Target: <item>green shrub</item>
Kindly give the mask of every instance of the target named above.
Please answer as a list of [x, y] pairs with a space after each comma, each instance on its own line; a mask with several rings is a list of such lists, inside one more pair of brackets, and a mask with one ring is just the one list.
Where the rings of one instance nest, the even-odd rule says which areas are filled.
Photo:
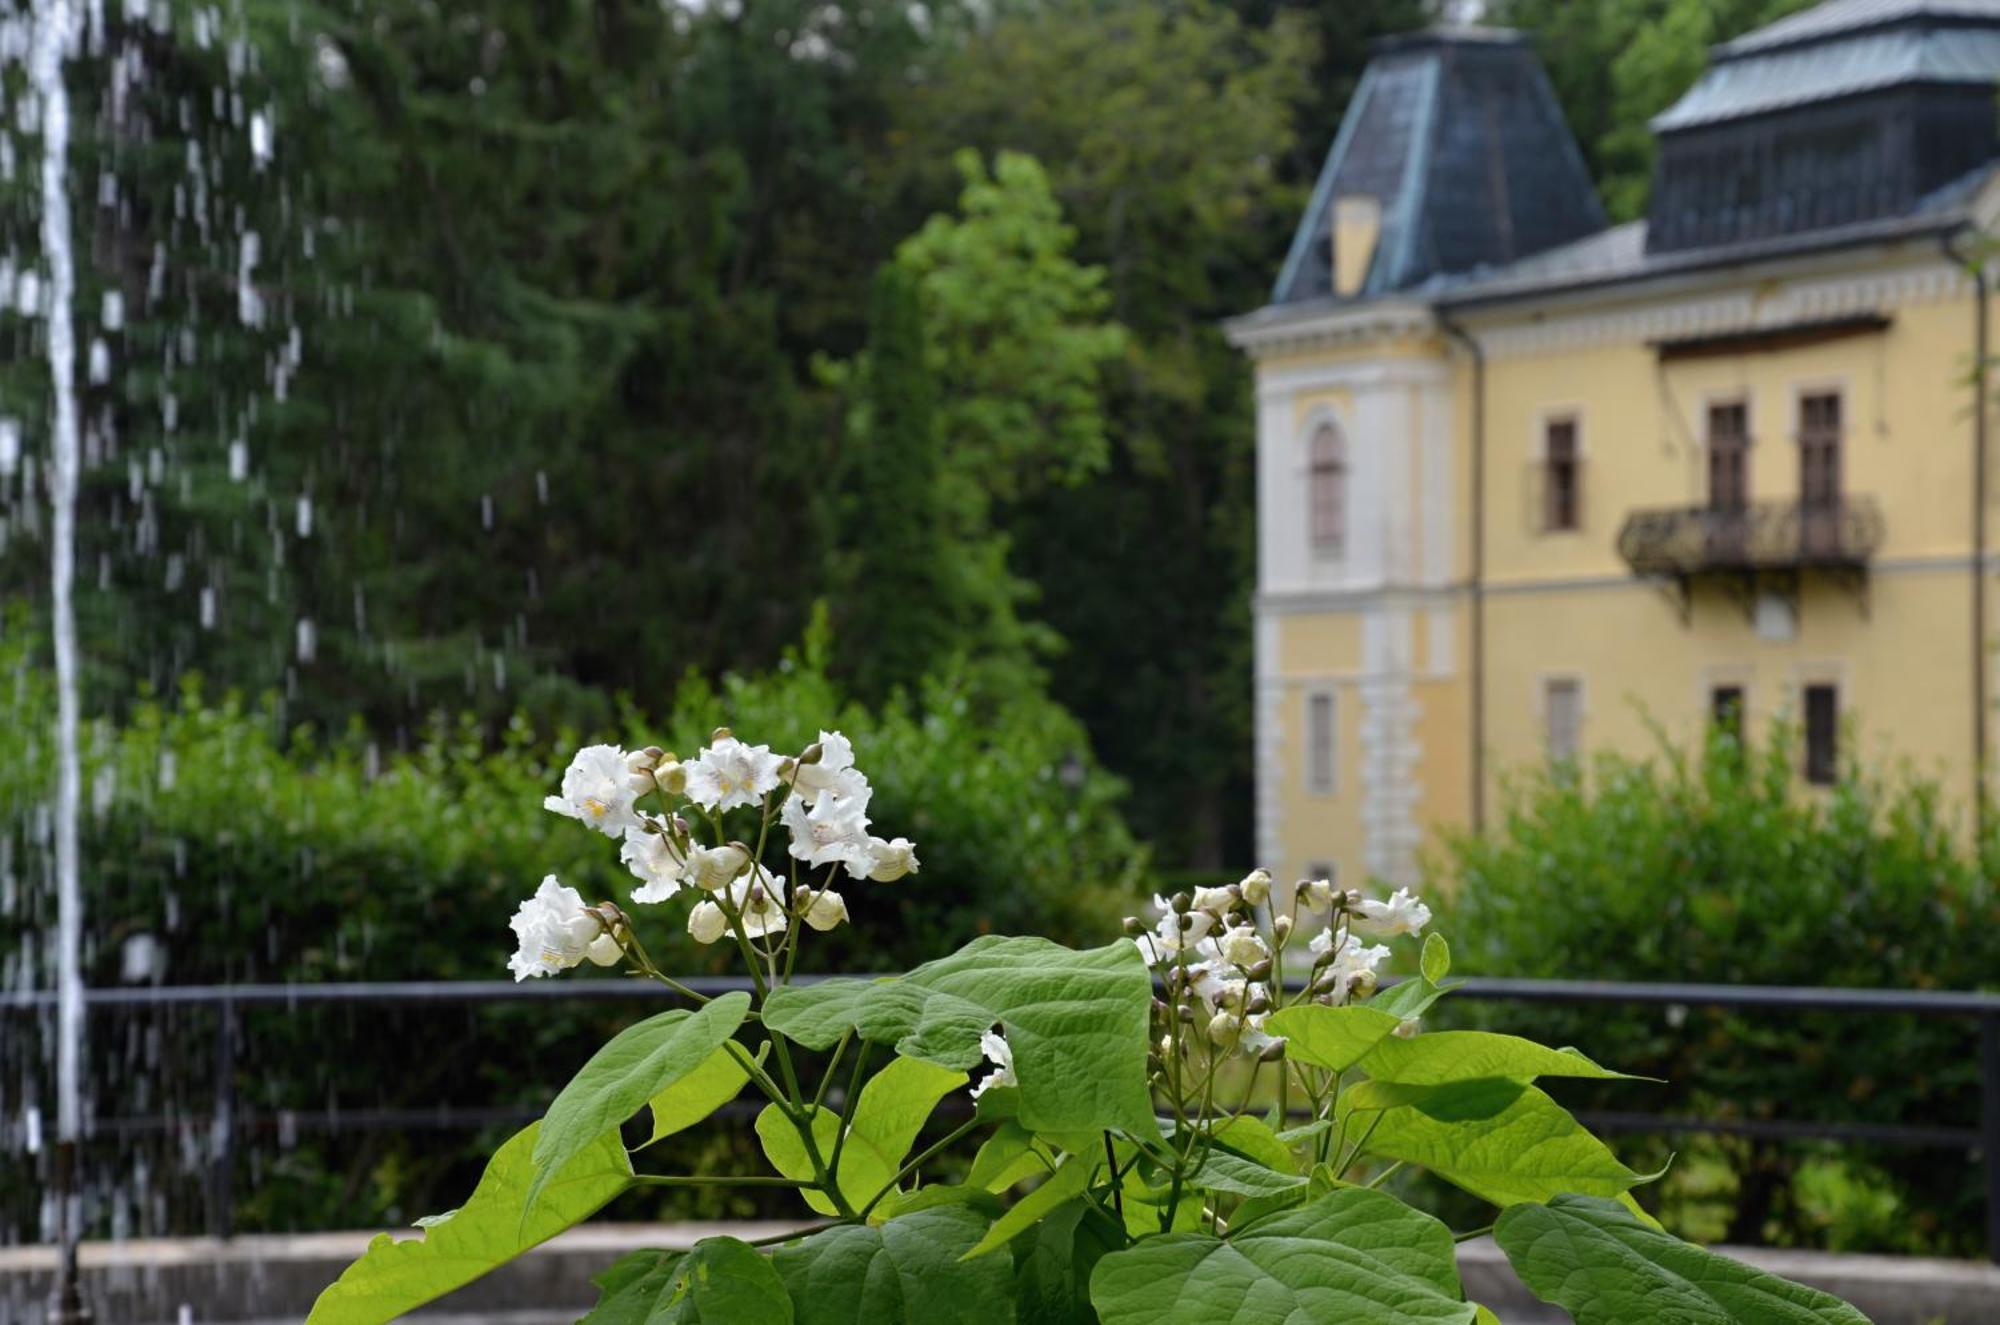
[[[591, 896], [624, 900], [633, 880], [571, 822], [537, 809], [580, 740], [572, 733], [539, 734], [518, 718], [495, 738], [471, 720], [436, 720], [408, 752], [383, 751], [361, 732], [282, 731], [276, 702], [207, 697], [192, 679], [173, 700], [142, 695], [122, 724], [86, 728], [84, 855], [89, 985], [505, 979], [509, 915], [549, 871]], [[1118, 815], [1119, 784], [1094, 766], [1081, 727], [1054, 703], [1032, 696], [985, 705], [947, 679], [871, 710], [846, 702], [827, 676], [824, 636], [816, 631], [769, 676], [683, 681], [664, 725], [691, 752], [727, 711], [784, 740], [810, 741], [795, 714], [836, 714], [859, 751], [881, 769], [875, 814], [920, 841], [922, 872], [887, 890], [862, 946], [847, 932], [818, 951], [846, 971], [893, 970], [992, 930], [1036, 929], [1079, 941], [1114, 926], [1139, 890], [1144, 858]], [[472, 1176], [493, 1138], [382, 1117], [377, 1128], [329, 1136], [285, 1122], [287, 1112], [405, 1110], [413, 1103], [538, 1110], [552, 1087], [639, 1006], [596, 1001], [562, 1004], [243, 1009], [237, 1107], [262, 1119], [238, 1134], [237, 1221], [240, 1227], [357, 1227], [424, 1207]], [[184, 1232], [204, 1224], [214, 1089], [214, 1011], [97, 1012], [91, 1020], [91, 1090], [98, 1116], [180, 1115], [187, 1124], [166, 1134], [106, 1135], [93, 1156], [108, 1221], [122, 1204], [140, 1232]], [[0, 638], [0, 962], [11, 987], [52, 987], [39, 963], [55, 919], [46, 848], [52, 685], [20, 630]], [[47, 1018], [10, 1020], [3, 1092], [34, 1100], [47, 1093]], [[17, 1181], [0, 1162], [7, 1216], [27, 1222], [39, 1180]], [[682, 970], [709, 970], [719, 955], [686, 942], [659, 956]]]
[[[1779, 727], [1748, 750], [1718, 732], [1703, 751], [1667, 748], [1648, 760], [1601, 755], [1585, 768], [1529, 774], [1512, 787], [1505, 820], [1486, 837], [1459, 836], [1435, 865], [1467, 970], [1500, 976], [1927, 989], [1990, 987], [2000, 972], [2000, 909], [1989, 876], [1954, 830], [1937, 786], [1903, 771], [1877, 776], [1852, 767], [1824, 793], [1796, 778], [1796, 733]], [[1576, 1008], [1487, 1004], [1486, 1019], [1559, 1042], [1617, 1045], [1616, 1066], [1677, 1082], [1644, 1108], [1750, 1122], [1907, 1123], [1973, 1127], [1979, 1114], [1975, 1027], [1968, 1020], [1855, 1014], [1734, 1013], [1702, 1008]], [[1810, 1245], [1877, 1243], [1888, 1249], [1974, 1252], [1980, 1241], [1978, 1169], [1946, 1150], [1790, 1143], [1719, 1136], [1672, 1139], [1689, 1152], [1661, 1189], [1671, 1218], [1713, 1237]], [[1842, 1211], [1874, 1209], [1885, 1192], [1901, 1209], [1896, 1222], [1870, 1217], [1856, 1230]]]

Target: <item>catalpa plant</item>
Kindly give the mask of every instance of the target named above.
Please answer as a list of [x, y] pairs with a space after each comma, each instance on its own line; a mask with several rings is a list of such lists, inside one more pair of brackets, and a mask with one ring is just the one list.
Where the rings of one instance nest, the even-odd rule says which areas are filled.
[[[1707, 1325], [1866, 1325], [1846, 1303], [1671, 1238], [1636, 1205], [1629, 1192], [1645, 1181], [1535, 1084], [1542, 1078], [1619, 1078], [1581, 1053], [1487, 1032], [1423, 1029], [1427, 1013], [1448, 990], [1449, 953], [1424, 904], [1403, 890], [1382, 901], [1311, 880], [1282, 890], [1260, 869], [1234, 885], [1161, 898], [1113, 944], [1078, 952], [1037, 937], [986, 937], [897, 978], [794, 979], [808, 936], [849, 921], [848, 893], [908, 883], [920, 866], [912, 843], [872, 832], [869, 783], [837, 731], [790, 757], [719, 731], [695, 759], [595, 745], [579, 753], [546, 806], [616, 840], [635, 881], [626, 904], [587, 900], [550, 876], [513, 917], [515, 978], [543, 978], [589, 962], [657, 982], [675, 1005], [609, 1040], [532, 1124], [501, 1146], [466, 1204], [400, 1241], [384, 1234], [318, 1298], [311, 1325], [374, 1325], [440, 1297], [578, 1223], [633, 1188], [703, 1184], [786, 1189], [802, 1203], [800, 1231], [763, 1244], [722, 1237], [624, 1256], [595, 1278], [601, 1297], [585, 1324], [699, 1322], [709, 1325], [1387, 1325], [1495, 1322], [1461, 1287], [1454, 1244], [1490, 1230], [1455, 1231], [1382, 1189], [1398, 1170], [1422, 1169], [1496, 1207], [1490, 1231], [1529, 1288], [1588, 1325], [1697, 1320]], [[644, 1172], [634, 1158], [750, 1090], [766, 1100], [753, 1126], [772, 1172], [728, 1177]], [[689, 941], [734, 946], [750, 987], [708, 998], [671, 976], [639, 939], [645, 921], [682, 902]], [[1383, 975], [1400, 944], [1415, 972], [1393, 983]]]

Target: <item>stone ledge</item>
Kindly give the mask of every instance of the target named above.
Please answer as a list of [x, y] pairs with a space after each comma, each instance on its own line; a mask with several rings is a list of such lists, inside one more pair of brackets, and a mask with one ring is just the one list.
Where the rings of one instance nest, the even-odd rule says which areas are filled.
[[[150, 1239], [85, 1245], [81, 1258], [92, 1303], [103, 1325], [297, 1325], [323, 1287], [364, 1250], [373, 1232], [338, 1232], [213, 1239]], [[707, 1236], [771, 1237], [801, 1226], [786, 1222], [598, 1224], [576, 1228], [410, 1318], [425, 1325], [568, 1325], [594, 1300], [587, 1278], [622, 1253], [641, 1247], [685, 1247]], [[2000, 1266], [1965, 1261], [1719, 1247], [1738, 1259], [1834, 1293], [1852, 1302], [1877, 1325], [1973, 1325], [2000, 1320]], [[1567, 1316], [1527, 1295], [1490, 1238], [1461, 1245], [1458, 1255], [1468, 1295], [1492, 1308], [1506, 1325], [1566, 1325]], [[53, 1247], [0, 1248], [0, 1325], [41, 1325], [57, 1257]]]

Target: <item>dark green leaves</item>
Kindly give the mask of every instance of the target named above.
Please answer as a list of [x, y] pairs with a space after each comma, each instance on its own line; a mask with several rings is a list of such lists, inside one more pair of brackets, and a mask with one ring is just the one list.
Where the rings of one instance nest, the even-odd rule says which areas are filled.
[[1012, 1266], [1007, 1257], [963, 1259], [985, 1230], [985, 1218], [965, 1205], [946, 1205], [912, 1213], [879, 1226], [851, 1225], [833, 1228], [780, 1248], [772, 1259], [794, 1305], [796, 1325], [1009, 1325], [1014, 1319]]
[[1103, 1257], [1092, 1276], [1091, 1297], [1103, 1325], [1315, 1325], [1470, 1325], [1475, 1308], [1462, 1300], [1451, 1234], [1443, 1225], [1382, 1193], [1355, 1188], [1331, 1193], [1294, 1212], [1276, 1216], [1226, 1242], [1202, 1233], [1179, 1233], [1151, 1239]]
[[756, 1249], [734, 1238], [703, 1239], [673, 1265], [669, 1283], [647, 1318], [646, 1325], [793, 1325], [795, 1314], [791, 1298], [771, 1262]]
[[533, 1154], [534, 1178], [527, 1197], [531, 1205], [548, 1177], [599, 1137], [623, 1123], [651, 1098], [702, 1066], [736, 1030], [750, 1006], [749, 994], [734, 992], [719, 997], [695, 1011], [674, 1010], [651, 1017], [627, 1028], [602, 1047], [555, 1099], [544, 1117]]
[[851, 1028], [872, 1041], [893, 1043], [899, 1054], [964, 1071], [981, 1064], [980, 1034], [997, 1026], [1010, 1045], [1020, 1086], [1020, 1122], [1033, 1132], [1114, 1128], [1143, 1133], [1154, 1128], [1152, 1102], [1144, 1078], [1151, 979], [1133, 944], [1123, 941], [1080, 953], [1038, 938], [984, 937], [949, 957], [919, 967], [903, 978], [875, 981], [840, 979], [772, 991], [764, 1010], [765, 1024], [812, 1049], [828, 1048]]
[[[545, 1183], [534, 1173], [530, 1157], [543, 1123], [535, 1123], [515, 1135], [494, 1154], [471, 1198], [458, 1210], [428, 1224], [422, 1237], [395, 1240], [387, 1233], [376, 1236], [365, 1253], [320, 1295], [309, 1317], [309, 1325], [380, 1325], [450, 1292], [588, 1217], [632, 1183], [632, 1168], [618, 1136], [607, 1131], [588, 1141]], [[540, 1199], [531, 1202], [530, 1184], [540, 1189]]]
[[1539, 1296], [1568, 1310], [1579, 1325], [1623, 1325], [1640, 1320], [1672, 1320], [1678, 1325], [1866, 1325], [1866, 1316], [1834, 1297], [1715, 1254], [1643, 1225], [1613, 1201], [1565, 1194], [1544, 1205], [1521, 1204], [1502, 1212], [1494, 1236], [1525, 1284]]

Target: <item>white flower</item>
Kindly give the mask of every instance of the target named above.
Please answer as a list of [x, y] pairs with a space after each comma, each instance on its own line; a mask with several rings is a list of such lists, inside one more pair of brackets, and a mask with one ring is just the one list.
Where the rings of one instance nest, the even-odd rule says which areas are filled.
[[822, 791], [837, 789], [840, 774], [853, 769], [853, 752], [851, 742], [841, 732], [820, 730], [818, 742], [822, 754], [816, 763], [797, 765], [793, 785], [796, 796], [811, 805]]
[[1245, 1054], [1262, 1055], [1273, 1047], [1284, 1043], [1283, 1038], [1270, 1035], [1265, 1029], [1266, 1014], [1253, 1014], [1244, 1018], [1244, 1029], [1238, 1043], [1238, 1049]]
[[598, 916], [588, 910], [581, 895], [551, 874], [545, 877], [533, 898], [523, 901], [509, 923], [517, 939], [517, 950], [507, 963], [517, 983], [532, 976], [555, 974], [588, 959], [599, 965], [614, 965], [623, 953], [615, 937], [606, 931]]
[[1223, 960], [1233, 966], [1246, 967], [1253, 966], [1270, 956], [1269, 950], [1254, 928], [1246, 925], [1229, 929], [1220, 940], [1220, 952]]
[[1331, 881], [1327, 879], [1303, 881], [1297, 892], [1304, 905], [1311, 910], [1320, 911], [1326, 910], [1332, 905], [1333, 891]]
[[696, 941], [705, 945], [712, 944], [722, 938], [728, 931], [727, 917], [720, 906], [712, 900], [704, 899], [691, 909], [688, 920], [688, 932]]
[[818, 931], [829, 931], [849, 918], [844, 901], [838, 893], [828, 889], [822, 889], [812, 896], [802, 916], [805, 923]]
[[757, 938], [788, 929], [789, 919], [785, 906], [786, 882], [775, 877], [761, 866], [756, 866], [748, 873], [734, 880], [729, 887], [728, 894], [733, 905], [740, 913], [744, 930], [748, 937]]
[[691, 849], [684, 875], [685, 881], [705, 891], [717, 891], [728, 884], [742, 873], [749, 860], [748, 852], [734, 843], [711, 848], [695, 847]]
[[1193, 907], [1220, 916], [1234, 911], [1239, 903], [1239, 897], [1235, 891], [1226, 887], [1197, 887], [1193, 894]]
[[913, 845], [907, 838], [899, 837], [889, 840], [871, 836], [867, 841], [866, 853], [869, 863], [866, 877], [875, 882], [894, 882], [909, 874], [919, 872], [919, 862]]
[[1351, 928], [1355, 931], [1377, 937], [1392, 937], [1403, 934], [1418, 935], [1431, 918], [1431, 910], [1405, 888], [1400, 888], [1386, 902], [1363, 898], [1353, 909]]
[[[1349, 934], [1336, 954], [1326, 968], [1327, 974], [1333, 978], [1338, 1001], [1344, 1002], [1354, 992], [1371, 993], [1378, 978], [1377, 970], [1390, 955], [1390, 949], [1383, 945], [1363, 945], [1358, 937]], [[1333, 930], [1329, 929], [1314, 936], [1309, 946], [1316, 955], [1322, 956], [1332, 949]]]
[[1273, 880], [1268, 870], [1258, 868], [1246, 875], [1237, 885], [1244, 901], [1253, 907], [1263, 905], [1269, 898]]
[[[1173, 911], [1170, 902], [1157, 894], [1152, 902], [1162, 913], [1153, 933], [1139, 938], [1140, 950], [1149, 964], [1162, 964], [1186, 948], [1197, 948], [1216, 925], [1215, 917], [1206, 912], [1192, 909], [1183, 916]], [[1184, 917], [1188, 927], [1182, 928]]]
[[682, 888], [688, 868], [688, 858], [667, 833], [648, 827], [626, 829], [619, 858], [642, 885], [632, 891], [632, 901], [643, 904], [665, 901]]
[[787, 799], [780, 815], [791, 837], [789, 854], [815, 867], [844, 861], [856, 877], [865, 878], [872, 863], [866, 811], [872, 792], [864, 777], [850, 768], [839, 775], [834, 784], [822, 790], [810, 807], [798, 798]]
[[578, 751], [563, 775], [560, 794], [544, 798], [544, 809], [578, 820], [614, 839], [622, 836], [627, 829], [640, 826], [641, 820], [633, 805], [637, 795], [651, 787], [651, 775], [637, 776], [627, 767], [625, 752], [613, 745], [594, 745]]
[[981, 1046], [985, 1057], [996, 1065], [996, 1069], [973, 1086], [970, 1093], [972, 1098], [976, 1100], [988, 1089], [996, 1087], [1010, 1087], [1019, 1085], [1015, 1072], [1011, 1048], [1002, 1036], [990, 1030], [981, 1034]]
[[719, 812], [735, 807], [753, 805], [778, 785], [780, 759], [765, 745], [749, 746], [730, 735], [701, 750], [696, 759], [685, 765], [685, 792], [691, 800], [709, 810]]

